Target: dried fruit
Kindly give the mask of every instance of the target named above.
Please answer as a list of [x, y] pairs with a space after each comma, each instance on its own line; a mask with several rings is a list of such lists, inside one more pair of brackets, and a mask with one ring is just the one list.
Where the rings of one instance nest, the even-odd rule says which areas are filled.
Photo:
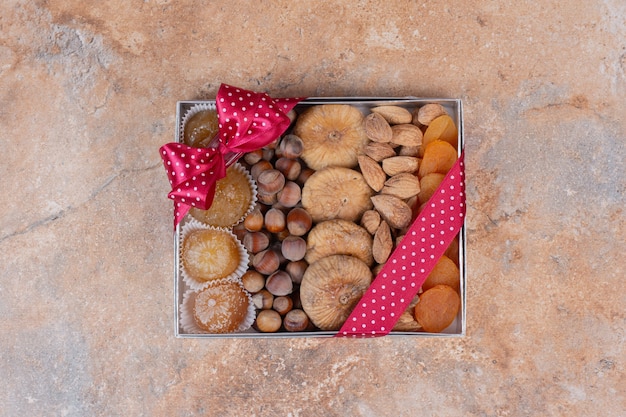
[[455, 149], [457, 148], [458, 140], [458, 130], [452, 118], [446, 114], [435, 118], [429, 125], [424, 133], [423, 144], [426, 146], [436, 140], [441, 140], [450, 144]]
[[390, 105], [385, 106], [380, 106], [372, 108], [371, 112], [377, 113], [384, 117], [390, 124], [396, 124], [411, 123], [412, 119], [411, 113], [406, 109], [402, 107]]
[[439, 140], [436, 140], [426, 146], [423, 158], [419, 168], [418, 175], [421, 178], [430, 173], [438, 173], [445, 174], [449, 171], [456, 161], [457, 157], [457, 149], [447, 142]]
[[420, 191], [418, 197], [420, 204], [423, 204], [427, 202], [435, 192], [445, 177], [446, 175], [434, 172], [426, 175], [421, 178], [420, 183]]
[[400, 173], [413, 173], [417, 171], [419, 162], [418, 159], [419, 158], [407, 156], [397, 156], [389, 158], [382, 160], [382, 167], [385, 173], [390, 176], [393, 176]]
[[349, 105], [331, 104], [311, 107], [298, 117], [293, 133], [302, 139], [304, 147], [301, 157], [311, 169], [319, 170], [328, 166], [354, 167], [357, 163], [357, 155], [361, 153], [368, 140], [363, 125], [363, 115], [357, 108]]
[[421, 130], [416, 126], [407, 122], [406, 124], [400, 124], [392, 126], [392, 135], [391, 142], [398, 145], [407, 146], [411, 146], [413, 147], [422, 145], [422, 139], [423, 135]]
[[381, 189], [381, 193], [392, 195], [401, 199], [408, 199], [416, 195], [420, 192], [420, 181], [415, 175], [407, 173], [401, 173], [391, 177], [384, 183], [384, 187]]
[[369, 267], [357, 258], [345, 255], [334, 255], [323, 258], [309, 266], [303, 278], [300, 290], [300, 295], [303, 309], [315, 325], [323, 330], [337, 330], [341, 327], [371, 283], [372, 276]]
[[247, 315], [250, 301], [249, 296], [239, 284], [232, 282], [221, 282], [209, 286], [199, 292], [195, 298], [195, 303], [193, 309], [193, 317], [198, 326], [209, 333], [227, 333], [235, 331], [245, 322]]
[[392, 128], [385, 118], [381, 115], [377, 113], [370, 113], [364, 120], [364, 126], [365, 132], [368, 138], [374, 142], [381, 143], [386, 143], [391, 141], [393, 134]]
[[427, 332], [438, 333], [446, 329], [453, 322], [457, 315], [461, 304], [460, 296], [453, 288], [446, 285], [436, 285], [420, 295], [420, 299], [414, 310], [415, 319], [423, 328]]
[[391, 195], [382, 194], [380, 195], [372, 196], [371, 199], [376, 209], [384, 220], [392, 227], [396, 229], [402, 229], [406, 227], [411, 223], [412, 217], [412, 210], [410, 206], [402, 200]]
[[184, 128], [183, 141], [186, 144], [193, 147], [207, 147], [213, 138], [218, 132], [218, 122], [216, 110], [206, 109], [208, 110], [202, 110], [190, 117], [186, 123]]
[[439, 259], [424, 283], [422, 286], [422, 290], [426, 291], [435, 286], [440, 284], [447, 285], [458, 291], [459, 291], [460, 279], [460, 273], [458, 268], [454, 262], [451, 259], [444, 255]]
[[419, 297], [420, 296], [416, 295], [405, 310], [400, 316], [393, 328], [393, 331], [401, 331], [405, 332], [410, 331], [418, 331], [423, 330], [421, 326], [415, 319], [414, 314], [414, 310], [415, 306], [419, 301]]
[[393, 241], [390, 230], [389, 226], [386, 221], [381, 221], [381, 222], [375, 233], [373, 240], [372, 249], [373, 258], [377, 263], [382, 264], [386, 262], [392, 251], [393, 247]]
[[328, 167], [314, 173], [305, 184], [302, 191], [302, 205], [310, 214], [314, 222], [318, 222], [337, 218], [352, 221], [358, 221], [363, 212], [371, 208], [370, 196], [373, 192], [360, 173], [351, 169], [340, 167]]
[[372, 247], [372, 236], [362, 227], [350, 221], [336, 219], [322, 222], [317, 224], [309, 233], [307, 237], [307, 252], [305, 256], [306, 261], [310, 264], [324, 257], [339, 254], [350, 255], [356, 257], [369, 266], [373, 264]]
[[441, 105], [437, 103], [430, 103], [423, 106], [418, 110], [417, 119], [420, 124], [427, 126], [435, 119], [443, 115], [447, 115], [445, 108]]
[[358, 155], [358, 161], [359, 167], [364, 178], [368, 185], [375, 191], [379, 191], [383, 188], [385, 181], [387, 177], [381, 166], [375, 161], [367, 155]]

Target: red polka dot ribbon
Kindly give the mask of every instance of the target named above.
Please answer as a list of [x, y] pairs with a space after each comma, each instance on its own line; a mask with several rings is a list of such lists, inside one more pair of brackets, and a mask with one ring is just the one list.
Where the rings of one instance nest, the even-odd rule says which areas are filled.
[[402, 240], [352, 312], [336, 336], [370, 337], [383, 336], [389, 333], [401, 315], [406, 309], [440, 258], [463, 226], [465, 211], [464, 159], [462, 154], [448, 173], [435, 193], [413, 223]]
[[261, 148], [279, 137], [291, 125], [287, 113], [303, 98], [290, 98], [272, 99], [269, 95], [222, 84], [216, 96], [216, 105], [219, 130], [216, 136], [217, 142], [208, 148], [195, 148], [182, 143], [169, 143], [159, 149], [172, 189], [167, 196], [175, 202], [174, 228], [178, 225], [192, 206], [207, 210], [211, 206], [217, 181], [225, 177], [227, 165], [234, 163], [242, 154]]

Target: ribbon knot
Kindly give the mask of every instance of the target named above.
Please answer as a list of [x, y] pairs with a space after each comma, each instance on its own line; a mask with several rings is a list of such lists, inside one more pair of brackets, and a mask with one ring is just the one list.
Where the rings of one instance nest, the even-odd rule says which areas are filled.
[[160, 148], [161, 155], [172, 189], [168, 195], [175, 203], [174, 228], [180, 223], [192, 206], [206, 210], [212, 205], [217, 181], [225, 177], [227, 167], [236, 161], [244, 153], [259, 149], [280, 137], [290, 125], [290, 120], [287, 114], [302, 98], [272, 99], [269, 95], [221, 84], [216, 97], [216, 108], [218, 120], [218, 133], [209, 148], [195, 148], [179, 142], [169, 143]]

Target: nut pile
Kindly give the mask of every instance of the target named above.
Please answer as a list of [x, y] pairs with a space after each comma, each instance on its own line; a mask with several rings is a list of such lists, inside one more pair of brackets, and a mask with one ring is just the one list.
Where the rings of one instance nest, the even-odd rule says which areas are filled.
[[[329, 104], [310, 107], [294, 119], [292, 129], [265, 148], [244, 155], [240, 161], [249, 171], [258, 188], [258, 206], [233, 230], [251, 255], [250, 267], [241, 279], [245, 289], [251, 293], [257, 312], [254, 328], [261, 332], [331, 330], [339, 329], [423, 206], [434, 192], [456, 160], [458, 133], [453, 120], [440, 104], [427, 104], [412, 111], [400, 106], [380, 106], [371, 108], [366, 115], [352, 105]], [[393, 330], [440, 332], [453, 322], [460, 307], [458, 257], [458, 241], [455, 240]]]

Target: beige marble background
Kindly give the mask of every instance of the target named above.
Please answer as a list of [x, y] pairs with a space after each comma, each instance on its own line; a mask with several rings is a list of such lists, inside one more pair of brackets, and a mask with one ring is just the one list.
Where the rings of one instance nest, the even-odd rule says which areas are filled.
[[[626, 6], [623, 0], [555, 1], [400, 1], [373, 2], [228, 1], [153, 1], [4, 0], [0, 6], [0, 333], [0, 415], [7, 416], [511, 416], [626, 416], [625, 371], [625, 278]], [[457, 97], [464, 100], [468, 186], [468, 335], [457, 339], [386, 338], [371, 340], [182, 340], [174, 338], [173, 267], [170, 202], [166, 198], [168, 184], [157, 149], [173, 139], [175, 102], [182, 99], [212, 98], [221, 82], [268, 92], [274, 96], [401, 95]]]

